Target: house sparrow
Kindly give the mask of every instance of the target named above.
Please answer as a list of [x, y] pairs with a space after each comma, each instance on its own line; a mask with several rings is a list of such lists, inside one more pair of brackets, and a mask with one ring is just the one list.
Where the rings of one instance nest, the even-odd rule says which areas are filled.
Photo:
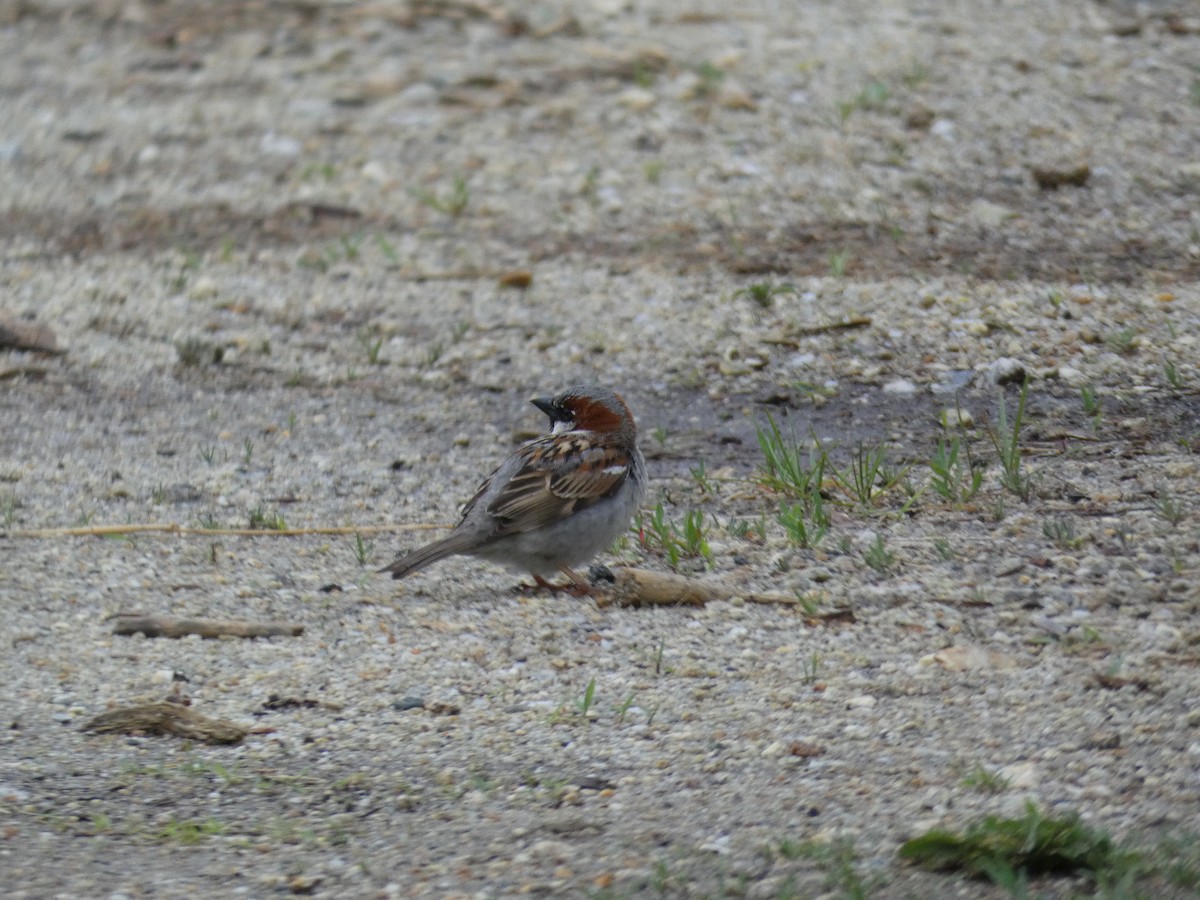
[[[581, 384], [550, 398], [535, 398], [530, 401], [550, 418], [553, 428], [548, 435], [524, 444], [486, 479], [462, 509], [460, 521], [447, 537], [405, 554], [380, 571], [391, 573], [396, 580], [454, 554], [467, 554], [532, 573], [538, 587], [590, 594], [590, 588], [569, 566], [582, 564], [610, 545], [627, 528], [644, 495], [646, 480], [644, 460], [636, 445], [636, 425], [627, 405], [616, 393], [599, 386]], [[558, 570], [570, 577], [572, 586], [557, 589], [542, 577]]]

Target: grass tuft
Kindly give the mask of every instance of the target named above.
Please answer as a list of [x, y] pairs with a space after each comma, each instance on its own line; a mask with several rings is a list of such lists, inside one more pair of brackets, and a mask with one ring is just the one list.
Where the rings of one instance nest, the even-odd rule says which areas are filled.
[[1010, 421], [1007, 402], [1002, 396], [1000, 400], [996, 426], [987, 431], [998, 456], [1002, 468], [1001, 485], [1023, 501], [1028, 503], [1033, 493], [1033, 476], [1028, 473], [1023, 464], [1020, 437], [1026, 411], [1029, 383], [1027, 379], [1022, 385], [1016, 411]]
[[787, 294], [794, 294], [798, 291], [795, 286], [789, 283], [776, 284], [768, 281], [751, 284], [734, 292], [733, 299], [748, 298], [760, 307], [765, 309], [772, 306], [776, 297]]
[[764, 459], [756, 478], [759, 484], [790, 498], [801, 500], [810, 500], [814, 494], [819, 494], [828, 458], [826, 451], [818, 445], [808, 448], [801, 447], [794, 435], [785, 439], [773, 417], [768, 416], [766, 428], [760, 425], [756, 429], [757, 440]]
[[650, 549], [657, 547], [664, 553], [672, 569], [677, 569], [681, 560], [689, 558], [703, 558], [710, 567], [714, 564], [714, 558], [707, 538], [704, 512], [695, 508], [686, 513], [680, 525], [668, 520], [663, 506], [660, 501], [648, 518], [639, 513], [635, 519], [633, 527], [643, 548]]
[[249, 511], [248, 516], [249, 523], [248, 528], [252, 530], [261, 530], [268, 531], [272, 530], [283, 531], [288, 529], [283, 515], [273, 514], [267, 511], [262, 504]]
[[934, 829], [903, 844], [899, 851], [900, 857], [926, 868], [937, 870], [960, 870], [974, 876], [986, 876], [999, 883], [998, 876], [1021, 870], [1031, 875], [1050, 873], [1066, 874], [1079, 872], [1091, 874], [1114, 873], [1137, 862], [1137, 854], [1119, 847], [1107, 833], [1084, 825], [1076, 813], [1060, 818], [1046, 818], [1032, 802], [1027, 802], [1023, 817], [1011, 819], [990, 816], [969, 826], [963, 835], [940, 829]]

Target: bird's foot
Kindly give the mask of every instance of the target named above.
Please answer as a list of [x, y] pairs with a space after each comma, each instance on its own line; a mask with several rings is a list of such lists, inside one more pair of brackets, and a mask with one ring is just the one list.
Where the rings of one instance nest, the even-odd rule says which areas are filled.
[[590, 585], [576, 573], [568, 567], [560, 568], [569, 579], [569, 584], [556, 584], [548, 581], [537, 574], [533, 575], [535, 585], [518, 584], [518, 590], [522, 592], [530, 592], [538, 590], [542, 590], [552, 593], [565, 593], [571, 596], [578, 597], [592, 596], [594, 592]]

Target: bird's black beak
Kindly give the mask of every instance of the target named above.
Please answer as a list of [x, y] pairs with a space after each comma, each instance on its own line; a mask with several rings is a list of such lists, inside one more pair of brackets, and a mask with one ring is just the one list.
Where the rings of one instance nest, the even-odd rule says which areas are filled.
[[530, 402], [549, 417], [552, 422], [559, 422], [563, 417], [563, 411], [554, 403], [554, 399], [549, 397], [534, 397]]

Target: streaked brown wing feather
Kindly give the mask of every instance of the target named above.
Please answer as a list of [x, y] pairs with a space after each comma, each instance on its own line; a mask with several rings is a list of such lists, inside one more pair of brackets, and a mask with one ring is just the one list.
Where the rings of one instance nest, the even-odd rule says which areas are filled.
[[614, 467], [610, 470], [598, 469], [590, 470], [582, 468], [551, 479], [549, 487], [554, 494], [564, 497], [570, 497], [593, 501], [607, 495], [625, 479], [628, 467], [618, 470]]
[[512, 522], [529, 518], [551, 517], [564, 506], [564, 500], [549, 489], [551, 473], [544, 470], [526, 468], [511, 479], [503, 491], [489, 507], [488, 511], [497, 518]]
[[626, 460], [614, 458], [611, 450], [592, 447], [582, 438], [563, 441], [560, 437], [533, 442], [524, 448], [525, 466], [511, 479], [497, 498], [489, 505], [488, 512], [499, 520], [498, 534], [510, 534], [534, 530], [552, 523], [609, 495], [618, 488], [628, 474]]

